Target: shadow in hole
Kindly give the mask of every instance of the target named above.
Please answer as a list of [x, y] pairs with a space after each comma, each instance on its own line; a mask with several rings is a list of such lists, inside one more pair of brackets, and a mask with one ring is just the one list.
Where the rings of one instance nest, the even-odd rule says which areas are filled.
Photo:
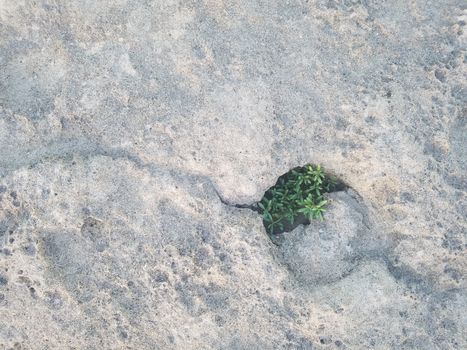
[[[263, 224], [266, 229], [266, 231], [273, 241], [273, 242], [277, 241], [278, 236], [285, 232], [289, 232], [291, 231], [300, 225], [308, 225], [311, 223], [308, 217], [301, 213], [299, 213], [294, 218], [293, 224], [288, 219], [283, 219], [278, 226], [271, 231], [268, 227], [267, 222], [263, 219]], [[247, 207], [257, 212], [262, 215], [263, 211], [258, 205], [264, 198], [268, 199], [272, 199], [271, 190], [278, 188], [283, 184], [293, 179], [293, 171], [299, 172], [303, 172], [306, 166], [311, 165], [315, 168], [317, 167], [311, 164], [308, 164], [302, 167], [295, 167], [279, 177], [274, 186], [270, 187], [265, 193], [261, 201], [250, 206], [241, 206], [243, 207]], [[324, 190], [322, 194], [334, 192], [345, 191], [348, 187], [346, 184], [338, 179], [332, 174], [325, 173], [325, 181], [329, 181], [332, 177], [334, 184], [330, 186], [328, 190]]]

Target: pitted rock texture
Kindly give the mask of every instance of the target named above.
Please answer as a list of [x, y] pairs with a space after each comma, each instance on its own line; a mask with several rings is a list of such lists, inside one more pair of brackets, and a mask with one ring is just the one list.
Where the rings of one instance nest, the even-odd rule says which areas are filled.
[[366, 242], [365, 238], [374, 239], [378, 234], [374, 232], [376, 228], [371, 229], [368, 219], [360, 203], [347, 192], [335, 192], [327, 196], [330, 204], [325, 215], [325, 220], [321, 222], [315, 221], [305, 227], [300, 226], [291, 232], [283, 235], [280, 249], [284, 262], [295, 277], [306, 285], [314, 286], [335, 281], [349, 274], [357, 265], [360, 259], [364, 257], [363, 250], [368, 247], [371, 242]]
[[[136, 0], [96, 1], [0, 0], [0, 349], [466, 349], [465, 331], [466, 287], [466, 101], [466, 9], [464, 1], [335, 1], [331, 0], [211, 1]], [[258, 213], [235, 205], [256, 203], [281, 174], [306, 163], [319, 164], [343, 180], [352, 190], [331, 195], [326, 220], [285, 234], [277, 245], [268, 238]]]

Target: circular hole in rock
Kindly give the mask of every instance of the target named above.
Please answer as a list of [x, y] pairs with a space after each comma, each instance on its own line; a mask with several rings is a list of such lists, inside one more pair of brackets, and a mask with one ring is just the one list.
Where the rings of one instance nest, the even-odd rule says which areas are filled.
[[323, 215], [326, 210], [328, 204], [327, 193], [342, 191], [348, 187], [333, 175], [326, 173], [324, 169], [319, 165], [306, 164], [308, 165], [293, 168], [288, 172], [279, 177], [275, 185], [268, 189], [265, 193], [261, 201], [257, 203], [257, 209], [263, 218], [263, 223], [268, 233], [273, 240], [277, 235], [294, 230], [297, 226], [310, 224], [312, 220], [323, 220]]

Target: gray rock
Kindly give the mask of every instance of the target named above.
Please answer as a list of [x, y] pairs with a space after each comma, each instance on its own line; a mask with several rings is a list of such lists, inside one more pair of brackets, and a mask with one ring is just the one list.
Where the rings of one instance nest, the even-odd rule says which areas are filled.
[[312, 225], [300, 226], [290, 233], [285, 233], [283, 242], [280, 246], [283, 260], [291, 272], [298, 280], [306, 285], [313, 286], [338, 280], [351, 272], [359, 262], [359, 248], [352, 243], [358, 240], [360, 244], [365, 244], [363, 238], [368, 235], [366, 231], [371, 229], [365, 225], [362, 210], [359, 203], [346, 192], [337, 192], [331, 194], [328, 199], [330, 203], [328, 210], [325, 214], [325, 220], [321, 222], [312, 221]]
[[[158, 0], [78, 1], [3, 1], [0, 8], [0, 347], [7, 349], [369, 349], [467, 349], [465, 332], [466, 286], [466, 224], [465, 7], [463, 0], [435, 1], [281, 1], [164, 1]], [[244, 206], [257, 202], [278, 177], [293, 167], [318, 162], [350, 187], [345, 193], [331, 193], [326, 219], [286, 234], [274, 244], [267, 235], [258, 214]]]

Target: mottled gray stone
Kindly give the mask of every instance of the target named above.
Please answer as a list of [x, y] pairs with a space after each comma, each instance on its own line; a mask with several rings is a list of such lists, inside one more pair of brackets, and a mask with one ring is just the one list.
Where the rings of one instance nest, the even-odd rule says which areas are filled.
[[[465, 332], [466, 217], [466, 11], [464, 1], [355, 1], [351, 0], [191, 1], [127, 0], [105, 1], [0, 1], [0, 348], [11, 349], [461, 349], [467, 348]], [[257, 202], [278, 177], [294, 167], [308, 163], [321, 164], [348, 185], [346, 192], [330, 194], [326, 220], [300, 227], [272, 243], [258, 214], [244, 206]]]
[[[327, 196], [330, 203], [324, 222], [314, 222], [306, 227], [300, 226], [290, 233], [285, 233], [283, 243], [279, 246], [283, 259], [291, 272], [299, 281], [308, 286], [313, 287], [323, 283], [329, 283], [340, 279], [351, 272], [363, 256], [358, 253], [361, 249], [360, 245], [366, 245], [364, 239], [371, 227], [365, 226], [364, 218], [359, 203], [346, 192], [337, 192]], [[357, 240], [359, 246], [354, 245]]]

